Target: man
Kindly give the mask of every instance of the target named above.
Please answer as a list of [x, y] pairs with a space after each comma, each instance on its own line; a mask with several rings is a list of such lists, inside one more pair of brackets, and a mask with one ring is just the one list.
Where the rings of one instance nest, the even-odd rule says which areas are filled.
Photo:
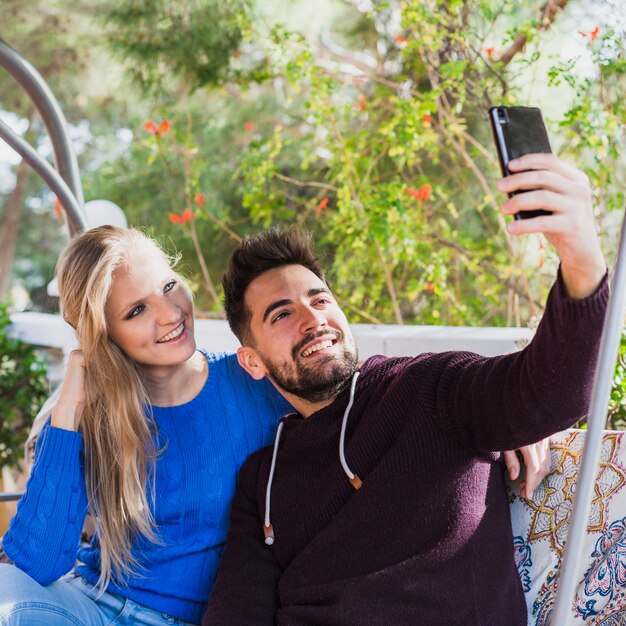
[[544, 232], [562, 259], [558, 278], [548, 298], [545, 315], [530, 346], [518, 353], [490, 358], [467, 353], [422, 354], [414, 358], [369, 358], [356, 374], [357, 354], [349, 326], [305, 240], [293, 233], [268, 232], [245, 240], [233, 255], [224, 280], [226, 312], [232, 328], [242, 342], [238, 361], [257, 380], [267, 376], [298, 412], [282, 419], [274, 446], [254, 454], [243, 468], [233, 504], [228, 542], [204, 622], [205, 626], [226, 624], [337, 625], [526, 625], [526, 607], [513, 556], [509, 511], [499, 450], [517, 448], [570, 426], [586, 413], [608, 294], [605, 264], [595, 232], [590, 192], [586, 176], [550, 155], [528, 155], [511, 164], [517, 173], [497, 183], [500, 191], [531, 190], [508, 199], [501, 208], [505, 214], [545, 207], [552, 215], [509, 223], [510, 234]]

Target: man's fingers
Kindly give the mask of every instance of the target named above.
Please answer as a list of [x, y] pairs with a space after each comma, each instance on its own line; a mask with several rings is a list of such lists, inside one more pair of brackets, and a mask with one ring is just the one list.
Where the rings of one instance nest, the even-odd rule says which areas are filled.
[[580, 182], [588, 180], [585, 174], [576, 168], [562, 161], [552, 153], [537, 153], [535, 154], [528, 154], [511, 161], [508, 165], [510, 171], [519, 172], [526, 170], [550, 170], [571, 180]]

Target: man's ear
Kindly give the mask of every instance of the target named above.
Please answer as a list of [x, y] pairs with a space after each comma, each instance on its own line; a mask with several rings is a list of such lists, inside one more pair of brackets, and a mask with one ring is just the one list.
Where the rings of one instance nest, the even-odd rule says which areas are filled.
[[263, 363], [256, 351], [252, 348], [247, 346], [238, 347], [237, 354], [238, 362], [241, 367], [256, 380], [261, 380], [266, 376], [267, 372]]

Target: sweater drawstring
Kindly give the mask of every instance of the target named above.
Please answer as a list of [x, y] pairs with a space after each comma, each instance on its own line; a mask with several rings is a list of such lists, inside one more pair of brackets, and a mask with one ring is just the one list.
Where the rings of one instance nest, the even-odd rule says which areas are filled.
[[270, 521], [270, 509], [271, 489], [276, 462], [279, 443], [284, 423], [281, 421], [278, 426], [275, 438], [273, 453], [266, 491], [265, 512], [265, 516], [263, 529], [265, 538], [265, 543], [271, 546], [274, 542], [274, 534], [272, 525]]
[[353, 376], [351, 385], [349, 402], [344, 412], [342, 422], [339, 446], [339, 456], [342, 467], [354, 489], [360, 489], [362, 485], [361, 479], [351, 471], [345, 458], [345, 434], [349, 413], [353, 405], [355, 394], [356, 382], [359, 375], [359, 371], [356, 371]]
[[[284, 423], [281, 421], [277, 429], [266, 491], [265, 506], [265, 514], [263, 528], [265, 544], [269, 546], [273, 545], [275, 538], [273, 528], [270, 519], [270, 513], [271, 491], [278, 451], [279, 443]], [[352, 485], [356, 489], [360, 489], [362, 482], [358, 475], [354, 474], [350, 469], [345, 458], [345, 432], [347, 424], [348, 416], [354, 402], [356, 386], [356, 382], [359, 375], [357, 370], [352, 378], [349, 401], [344, 413], [342, 421], [340, 437], [339, 450], [340, 461], [343, 469]]]

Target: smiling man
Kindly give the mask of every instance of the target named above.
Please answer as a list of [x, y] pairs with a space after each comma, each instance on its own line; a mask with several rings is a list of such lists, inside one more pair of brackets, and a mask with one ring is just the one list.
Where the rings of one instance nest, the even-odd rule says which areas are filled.
[[574, 424], [587, 410], [608, 292], [605, 263], [595, 233], [589, 188], [584, 175], [550, 155], [530, 155], [519, 160], [517, 173], [499, 184], [500, 191], [533, 190], [510, 198], [503, 206], [504, 214], [545, 207], [552, 215], [510, 223], [510, 233], [544, 232], [561, 257], [561, 267], [534, 340], [522, 352], [490, 358], [468, 353], [423, 354], [410, 358], [370, 357], [358, 370], [355, 344], [344, 314], [336, 302], [304, 235], [273, 230], [245, 239], [232, 256], [224, 281], [226, 312], [232, 328], [242, 342], [238, 362], [257, 380], [267, 376], [297, 411], [281, 420], [274, 445], [253, 455], [242, 469], [231, 513], [231, 528], [219, 573], [203, 624], [365, 626], [417, 624], [421, 626], [526, 625], [526, 607], [513, 556], [511, 527], [500, 450], [518, 448]]

